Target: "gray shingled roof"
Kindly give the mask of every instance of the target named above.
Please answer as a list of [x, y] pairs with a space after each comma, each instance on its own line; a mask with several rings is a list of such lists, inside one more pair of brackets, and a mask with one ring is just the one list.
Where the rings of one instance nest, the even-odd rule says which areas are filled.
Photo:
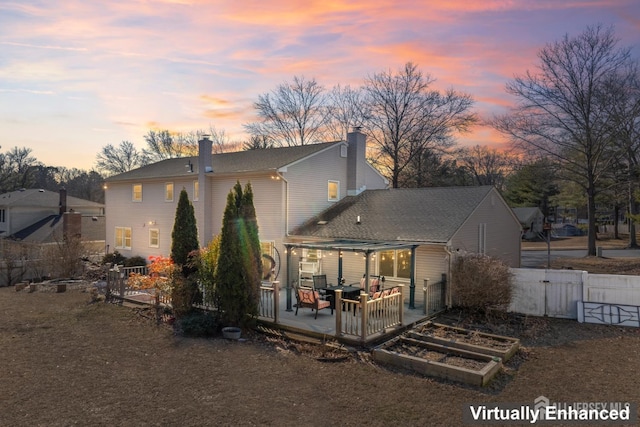
[[[357, 196], [347, 197], [292, 232], [291, 235], [331, 239], [345, 239], [375, 241], [400, 241], [438, 243], [444, 243], [451, 239], [484, 198], [492, 191], [493, 187], [489, 186], [480, 187], [457, 187], [367, 190]], [[356, 222], [359, 215], [360, 225]]]
[[[26, 189], [24, 190], [19, 190], [6, 193], [0, 195], [0, 206], [43, 207], [58, 207], [60, 202], [60, 197], [59, 193], [40, 189]], [[99, 203], [71, 196], [67, 196], [67, 207], [77, 210], [82, 207], [104, 207], [104, 205]]]
[[515, 207], [517, 208], [512, 208], [513, 212], [521, 223], [525, 223], [529, 221], [536, 215], [538, 211], [540, 211], [538, 207]]
[[[273, 171], [296, 162], [307, 157], [329, 148], [342, 142], [330, 142], [300, 146], [252, 150], [216, 154], [212, 155], [212, 163], [213, 173], [233, 173], [267, 171]], [[107, 178], [107, 181], [127, 181], [131, 180], [173, 177], [184, 177], [198, 174], [198, 157], [185, 157], [165, 160], [127, 172]], [[189, 164], [192, 165], [193, 172], [190, 172]]]

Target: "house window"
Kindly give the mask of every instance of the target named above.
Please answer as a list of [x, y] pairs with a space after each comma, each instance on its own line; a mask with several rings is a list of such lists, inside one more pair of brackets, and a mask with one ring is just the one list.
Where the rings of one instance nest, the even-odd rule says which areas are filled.
[[167, 183], [165, 183], [165, 201], [172, 202], [174, 199], [174, 184], [171, 182]]
[[379, 262], [379, 274], [388, 277], [392, 277], [410, 279], [411, 275], [411, 249], [406, 249], [404, 250], [392, 250], [380, 252], [378, 256]]
[[478, 233], [478, 253], [481, 254], [486, 254], [486, 232], [487, 224], [485, 223], [481, 223], [479, 224]]
[[131, 235], [132, 235], [130, 227], [115, 227], [115, 249], [131, 249]]
[[135, 202], [141, 202], [142, 200], [142, 184], [133, 184], [132, 187], [132, 200]]
[[339, 199], [339, 181], [334, 181], [330, 180], [329, 182], [328, 180], [328, 201], [338, 201]]
[[155, 229], [151, 228], [150, 230], [149, 228], [149, 247], [158, 248], [159, 246], [159, 229]]
[[5, 221], [5, 209], [0, 209], [0, 223], [4, 223]]
[[198, 201], [199, 199], [199, 181], [194, 181], [193, 184], [193, 201]]

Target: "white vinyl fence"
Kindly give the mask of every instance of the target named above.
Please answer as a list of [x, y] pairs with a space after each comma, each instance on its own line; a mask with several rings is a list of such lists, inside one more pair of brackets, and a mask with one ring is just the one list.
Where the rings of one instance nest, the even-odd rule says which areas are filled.
[[640, 310], [640, 276], [590, 274], [584, 271], [568, 270], [519, 269], [512, 269], [514, 286], [514, 293], [509, 311], [530, 315], [566, 318], [592, 323], [603, 323], [636, 326], [640, 325], [638, 317]]

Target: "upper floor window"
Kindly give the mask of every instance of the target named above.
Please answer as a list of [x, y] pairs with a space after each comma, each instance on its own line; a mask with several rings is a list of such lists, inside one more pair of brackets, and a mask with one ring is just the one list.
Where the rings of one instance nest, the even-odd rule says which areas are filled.
[[402, 250], [393, 250], [383, 251], [378, 254], [379, 260], [379, 274], [383, 276], [409, 279], [411, 275], [411, 249], [404, 249]]
[[193, 201], [198, 201], [199, 199], [199, 180], [198, 182], [197, 180], [193, 182]]
[[174, 199], [174, 184], [171, 182], [167, 183], [165, 183], [165, 201], [173, 201]]
[[159, 246], [159, 229], [150, 228], [149, 231], [149, 246], [151, 247], [158, 248]]
[[4, 223], [6, 221], [5, 216], [5, 209], [0, 209], [0, 223]]
[[137, 202], [141, 202], [142, 200], [142, 184], [133, 184], [132, 187], [132, 201]]
[[115, 227], [115, 249], [131, 249], [131, 227]]
[[328, 201], [338, 201], [339, 199], [339, 181], [335, 181], [329, 180], [328, 183]]

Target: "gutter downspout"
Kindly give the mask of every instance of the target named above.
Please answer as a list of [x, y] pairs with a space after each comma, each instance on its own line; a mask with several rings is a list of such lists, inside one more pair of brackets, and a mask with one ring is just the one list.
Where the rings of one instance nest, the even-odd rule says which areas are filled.
[[284, 217], [285, 223], [285, 236], [288, 237], [289, 235], [289, 228], [288, 230], [289, 222], [289, 184], [280, 171], [276, 171], [277, 177], [282, 180], [285, 184], [285, 208], [284, 206], [285, 214], [285, 219]]
[[450, 245], [444, 245], [444, 249], [447, 254], [448, 258], [448, 262], [447, 271], [448, 278], [446, 286], [446, 304], [449, 309], [452, 305], [451, 284], [452, 278], [451, 274], [453, 258], [453, 253]]
[[[286, 274], [286, 311], [292, 311], [292, 287], [290, 277], [290, 269], [291, 255], [292, 247], [285, 245], [285, 250], [287, 254], [286, 259], [286, 266], [285, 270]], [[284, 208], [285, 232], [285, 237], [289, 237], [289, 228], [288, 230], [289, 222], [288, 218], [289, 216], [289, 184], [280, 171], [276, 171], [276, 176], [280, 179], [285, 183], [285, 204]]]

